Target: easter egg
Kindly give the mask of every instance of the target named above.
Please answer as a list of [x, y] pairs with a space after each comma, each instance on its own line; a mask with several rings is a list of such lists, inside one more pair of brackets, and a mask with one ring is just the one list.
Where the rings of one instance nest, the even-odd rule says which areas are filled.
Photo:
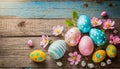
[[54, 59], [59, 59], [65, 54], [66, 48], [66, 44], [64, 40], [58, 40], [54, 42], [49, 46], [48, 50], [48, 54]]
[[45, 60], [46, 59], [46, 55], [43, 51], [39, 50], [34, 50], [36, 51], [31, 52], [29, 56], [30, 56], [31, 60], [33, 60], [35, 62], [41, 62]]
[[88, 33], [90, 31], [91, 27], [92, 27], [91, 22], [89, 17], [85, 15], [81, 15], [80, 17], [79, 15], [79, 18], [77, 22], [77, 26], [81, 32], [82, 33]]
[[98, 63], [104, 60], [106, 56], [106, 52], [103, 50], [99, 50], [95, 52], [94, 53], [92, 57], [93, 62]]
[[82, 55], [87, 56], [91, 55], [94, 49], [94, 45], [90, 37], [88, 36], [83, 36], [80, 41], [79, 46], [79, 50]]
[[94, 43], [95, 44], [98, 46], [104, 46], [105, 45], [107, 41], [105, 33], [103, 31], [96, 28], [92, 28], [89, 33], [90, 36]]
[[111, 58], [112, 58], [116, 57], [117, 53], [117, 48], [113, 45], [111, 44], [107, 46], [106, 51], [107, 55]]
[[79, 42], [81, 37], [81, 33], [77, 27], [74, 27], [70, 29], [70, 31], [69, 29], [65, 35], [65, 42], [66, 42], [68, 46], [76, 46]]

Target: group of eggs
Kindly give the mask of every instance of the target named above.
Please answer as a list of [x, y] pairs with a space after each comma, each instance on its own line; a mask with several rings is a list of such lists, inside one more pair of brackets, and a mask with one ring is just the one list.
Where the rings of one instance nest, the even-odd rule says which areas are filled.
[[[103, 61], [106, 56], [106, 53], [110, 58], [114, 58], [117, 54], [117, 48], [113, 45], [111, 45], [111, 44], [107, 46], [106, 51], [104, 50], [99, 50], [95, 52], [93, 53], [94, 50], [94, 45], [97, 46], [105, 46], [105, 45], [107, 41], [107, 39], [105, 33], [101, 30], [97, 28], [92, 28], [91, 21], [90, 23], [90, 19], [89, 17], [85, 15], [81, 15], [78, 20], [77, 25], [77, 27], [74, 27], [67, 31], [67, 33], [65, 35], [65, 40], [58, 40], [54, 42], [50, 45], [48, 49], [48, 53], [51, 57], [55, 59], [60, 59], [65, 53], [67, 44], [69, 46], [76, 46], [78, 45], [79, 50], [82, 55], [84, 56], [88, 56], [92, 54], [93, 52], [92, 60], [94, 61], [92, 62], [98, 63], [102, 61]], [[30, 57], [33, 61], [37, 62], [41, 62], [45, 60], [46, 56], [46, 55], [43, 51], [39, 50], [36, 50], [30, 53]], [[82, 36], [81, 32], [82, 33], [89, 33], [89, 36], [87, 35]]]

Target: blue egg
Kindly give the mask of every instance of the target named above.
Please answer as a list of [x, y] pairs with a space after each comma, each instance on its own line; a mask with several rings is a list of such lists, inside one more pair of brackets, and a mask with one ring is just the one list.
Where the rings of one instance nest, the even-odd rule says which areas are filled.
[[104, 46], [105, 45], [107, 41], [105, 33], [103, 31], [96, 28], [92, 28], [89, 33], [90, 36], [94, 43], [95, 44], [98, 46]]
[[54, 42], [50, 45], [50, 46], [48, 50], [48, 54], [54, 59], [59, 59], [65, 54], [66, 48], [66, 44], [64, 40], [58, 40]]
[[92, 27], [91, 22], [89, 17], [85, 15], [81, 15], [78, 20], [77, 22], [77, 26], [82, 33], [88, 33], [90, 31], [91, 27]]

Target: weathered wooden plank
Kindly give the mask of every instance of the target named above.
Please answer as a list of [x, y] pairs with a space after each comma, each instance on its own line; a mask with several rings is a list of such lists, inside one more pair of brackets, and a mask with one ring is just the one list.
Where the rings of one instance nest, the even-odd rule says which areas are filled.
[[[0, 38], [0, 50], [29, 50], [42, 49], [40, 45], [40, 37], [17, 37], [13, 38], [11, 37], [9, 38]], [[27, 45], [27, 41], [31, 39], [33, 42], [34, 47], [32, 48]], [[49, 37], [49, 40], [55, 41], [56, 40], [61, 39], [57, 37]], [[0, 51], [0, 53], [1, 53], [1, 52]]]
[[[41, 2], [0, 2], [0, 15], [3, 16], [16, 16], [22, 18], [69, 18], [71, 17], [71, 13], [74, 9], [75, 10], [77, 11], [79, 15], [84, 14], [85, 14], [91, 17], [95, 16], [96, 17], [100, 17], [100, 13], [105, 10], [107, 11], [110, 17], [115, 18], [120, 18], [120, 16], [117, 14], [120, 14], [120, 1], [111, 1], [113, 2], [106, 1], [101, 4], [97, 4], [96, 2], [91, 2], [93, 3], [89, 2], [77, 1], [73, 2], [75, 1], [56, 2], [58, 1], [54, 2], [56, 1], [50, 2], [43, 2], [39, 1]], [[115, 6], [112, 7], [109, 7], [109, 3], [111, 3]], [[87, 3], [88, 5], [87, 9], [86, 6], [83, 5]]]
[[61, 25], [65, 26], [65, 22], [64, 21], [66, 20], [62, 19], [0, 19], [0, 35], [5, 36], [39, 36], [43, 34], [52, 35], [52, 27], [57, 25]]
[[[6, 57], [6, 56], [1, 54], [0, 61], [0, 67], [34, 67], [49, 68], [58, 68], [58, 67], [55, 62], [56, 62], [56, 59], [55, 61], [54, 59], [53, 59], [48, 55], [47, 54], [47, 58], [45, 62], [41, 63], [35, 63], [30, 60], [29, 56], [28, 56], [30, 52], [29, 52], [26, 50], [12, 50], [15, 52], [22, 51], [24, 51], [26, 54], [25, 53], [23, 57], [23, 54], [21, 55], [22, 52], [20, 54], [19, 52], [17, 56], [17, 54], [15, 55], [14, 53], [14, 57], [9, 55], [10, 54], [5, 54], [10, 56]], [[76, 66], [70, 66], [69, 62], [67, 60], [68, 54], [67, 56], [68, 52], [67, 52], [64, 56], [64, 57], [59, 60], [57, 60], [58, 62], [59, 61], [63, 62], [64, 66], [62, 67], [68, 68], [66, 67], [80, 68], [81, 68], [81, 65], [80, 64]], [[110, 67], [108, 68], [116, 68], [120, 67], [119, 65], [115, 65], [120, 63], [120, 60], [117, 60], [120, 58], [120, 54], [119, 56], [112, 60], [112, 62], [113, 60], [112, 65], [106, 67], [106, 68]], [[100, 65], [99, 64], [95, 64], [95, 67], [98, 68], [99, 68]], [[91, 62], [91, 60], [90, 60], [86, 62]], [[10, 63], [11, 62], [13, 63]]]
[[[44, 34], [44, 35], [48, 34], [47, 35], [53, 36], [52, 34], [52, 30], [53, 26], [60, 25], [64, 26], [65, 27], [65, 31], [64, 31], [65, 33], [68, 29], [68, 27], [66, 27], [65, 23], [65, 19], [13, 19], [15, 18], [11, 19], [6, 19], [2, 18], [4, 19], [0, 19], [0, 35], [3, 36], [40, 36]], [[113, 19], [111, 20], [115, 20], [116, 24], [115, 23], [115, 28], [118, 29], [119, 33], [120, 32], [119, 28], [120, 26], [119, 21], [120, 23], [120, 19]]]
[[[24, 37], [20, 38], [18, 37], [12, 38], [14, 37], [10, 37], [8, 38], [0, 38], [0, 67], [33, 67], [48, 68], [60, 68], [56, 65], [55, 61], [57, 60], [53, 60], [49, 55], [47, 55], [47, 59], [46, 61], [42, 63], [37, 63], [39, 64], [32, 62], [29, 58], [29, 53], [33, 51], [34, 50], [39, 49], [45, 51], [47, 54], [47, 47], [46, 49], [42, 49], [39, 45], [39, 37]], [[63, 58], [57, 61], [62, 61], [64, 65], [63, 68], [70, 68], [68, 67], [77, 68], [81, 68], [81, 67], [80, 63], [78, 66], [70, 66], [69, 63], [68, 61], [67, 63], [68, 53], [76, 50], [77, 52], [78, 50], [77, 48], [79, 47], [67, 47], [67, 50]], [[118, 55], [114, 60], [113, 58], [113, 62], [112, 65], [106, 67], [117, 68], [119, 68], [120, 66], [115, 64], [119, 64], [120, 62], [119, 57], [120, 59], [120, 46], [117, 46], [118, 51]], [[36, 47], [31, 48], [27, 46], [27, 40], [30, 40], [28, 39], [32, 39], [35, 46]], [[49, 38], [53, 40], [53, 41], [59, 39], [58, 37], [51, 37]], [[99, 66], [99, 64], [95, 64], [95, 67], [98, 68]], [[90, 60], [86, 62], [91, 62], [91, 60]]]

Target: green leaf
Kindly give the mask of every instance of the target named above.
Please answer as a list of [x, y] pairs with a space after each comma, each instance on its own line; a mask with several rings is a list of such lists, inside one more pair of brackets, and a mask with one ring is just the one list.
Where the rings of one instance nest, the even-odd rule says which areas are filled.
[[73, 11], [72, 14], [72, 18], [74, 19], [78, 19], [78, 13], [75, 11]]
[[73, 21], [69, 19], [70, 20], [66, 20], [66, 25], [69, 26], [74, 26], [74, 22]]

